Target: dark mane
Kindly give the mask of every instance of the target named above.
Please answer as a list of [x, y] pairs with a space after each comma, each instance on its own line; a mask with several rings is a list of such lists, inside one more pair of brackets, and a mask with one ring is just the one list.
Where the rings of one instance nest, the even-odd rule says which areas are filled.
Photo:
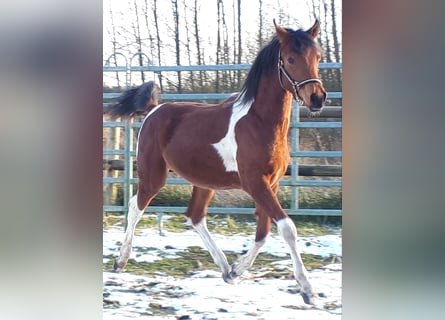
[[253, 100], [257, 94], [259, 82], [263, 74], [268, 75], [270, 74], [276, 64], [278, 60], [279, 42], [278, 38], [275, 35], [270, 42], [260, 51], [250, 69], [239, 96], [242, 100], [243, 104]]
[[[277, 36], [275, 35], [268, 44], [263, 47], [255, 59], [244, 83], [239, 96], [242, 100], [243, 104], [253, 100], [257, 94], [260, 78], [264, 75], [269, 75], [276, 66], [278, 62], [278, 53], [280, 45]], [[312, 39], [305, 31], [301, 29], [295, 30], [286, 28], [286, 30], [293, 36], [294, 44], [293, 48], [297, 53], [302, 54], [306, 47], [318, 47], [316, 43]]]

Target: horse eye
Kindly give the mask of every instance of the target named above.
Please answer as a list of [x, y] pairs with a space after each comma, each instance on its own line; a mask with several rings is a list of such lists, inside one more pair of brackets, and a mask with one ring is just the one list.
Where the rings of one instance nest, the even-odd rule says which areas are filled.
[[295, 59], [291, 57], [290, 56], [287, 60], [290, 64], [294, 64], [295, 63]]

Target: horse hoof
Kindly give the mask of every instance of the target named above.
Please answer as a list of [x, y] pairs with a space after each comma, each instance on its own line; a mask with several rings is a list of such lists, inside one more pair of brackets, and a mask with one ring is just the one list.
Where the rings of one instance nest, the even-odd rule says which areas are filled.
[[237, 275], [233, 272], [231, 272], [227, 274], [223, 274], [223, 279], [226, 283], [231, 284], [235, 284], [235, 281], [234, 281], [237, 277]]
[[124, 272], [125, 270], [125, 268], [126, 264], [125, 264], [122, 266], [119, 265], [117, 261], [115, 261], [113, 267], [114, 271], [117, 272]]
[[300, 293], [303, 299], [303, 301], [307, 304], [312, 305], [316, 304], [314, 302], [314, 296], [312, 294], [310, 295], [306, 293], [302, 292]]

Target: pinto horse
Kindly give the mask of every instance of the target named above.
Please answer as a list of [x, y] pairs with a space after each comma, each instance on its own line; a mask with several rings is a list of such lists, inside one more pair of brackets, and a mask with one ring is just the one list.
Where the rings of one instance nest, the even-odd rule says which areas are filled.
[[[305, 104], [313, 115], [320, 112], [326, 99], [326, 92], [318, 76], [320, 49], [315, 40], [320, 28], [318, 20], [309, 30], [283, 28], [274, 22], [276, 35], [258, 54], [239, 93], [218, 104], [211, 105], [202, 103], [182, 102], [159, 104], [159, 88], [151, 82], [124, 94], [120, 102], [108, 111], [115, 116], [130, 116], [140, 110], [148, 111], [139, 133], [137, 148], [137, 170], [139, 181], [137, 194], [130, 199], [125, 238], [114, 266], [116, 271], [123, 271], [130, 256], [135, 227], [150, 202], [165, 184], [169, 168], [193, 184], [193, 191], [186, 215], [206, 246], [226, 282], [230, 283], [252, 265], [274, 223], [290, 250], [295, 277], [301, 288], [300, 292], [305, 303], [313, 304], [316, 296], [297, 247], [297, 231], [294, 223], [282, 208], [277, 198], [279, 183], [289, 163], [288, 132], [293, 99]], [[231, 266], [223, 252], [216, 244], [207, 229], [206, 220], [207, 208], [215, 189], [242, 189], [252, 197], [256, 204], [255, 214], [257, 223], [254, 245]]]

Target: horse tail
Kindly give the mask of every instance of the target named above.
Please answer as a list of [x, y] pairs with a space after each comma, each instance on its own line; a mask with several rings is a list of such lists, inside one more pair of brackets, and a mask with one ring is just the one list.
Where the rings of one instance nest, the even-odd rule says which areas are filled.
[[149, 81], [137, 87], [126, 90], [119, 98], [117, 103], [109, 107], [104, 112], [108, 114], [113, 118], [120, 117], [131, 117], [138, 113], [146, 112], [150, 110], [161, 102], [161, 91], [158, 85], [153, 81]]

